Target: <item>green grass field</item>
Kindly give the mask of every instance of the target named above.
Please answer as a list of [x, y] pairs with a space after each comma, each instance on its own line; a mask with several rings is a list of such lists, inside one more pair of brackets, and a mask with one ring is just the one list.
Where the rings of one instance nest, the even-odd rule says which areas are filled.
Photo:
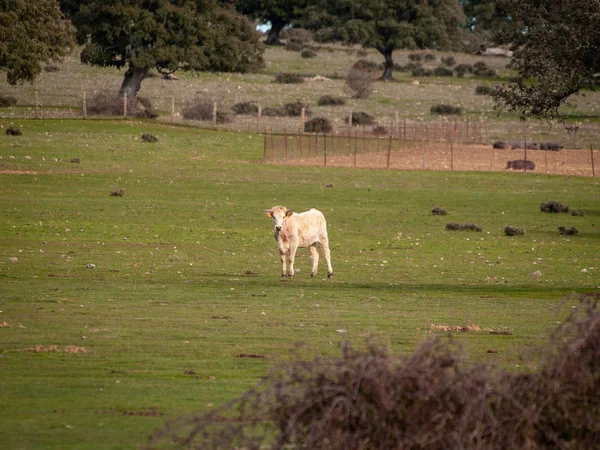
[[[336, 356], [343, 340], [362, 346], [369, 340], [388, 346], [393, 354], [406, 355], [431, 334], [431, 325], [478, 325], [483, 331], [456, 334], [471, 358], [521, 370], [533, 366], [520, 356], [534, 353], [548, 332], [577, 303], [571, 294], [596, 291], [599, 285], [600, 185], [598, 179], [532, 174], [365, 170], [270, 166], [262, 163], [263, 139], [258, 135], [209, 131], [137, 121], [18, 121], [23, 137], [0, 137], [0, 428], [1, 448], [135, 448], [168, 418], [222, 404], [256, 384], [269, 368], [296, 354], [296, 343], [305, 343], [309, 352]], [[300, 212], [313, 206], [323, 211], [328, 220], [335, 278], [328, 281], [323, 264], [318, 277], [311, 279], [308, 251], [301, 248], [295, 266], [302, 271], [293, 279], [282, 279], [271, 222], [262, 211], [279, 203]], [[585, 217], [540, 213], [539, 203], [554, 200], [585, 211]], [[484, 229], [482, 233], [445, 231], [446, 222], [475, 222]], [[525, 236], [504, 237], [506, 224], [525, 228]], [[578, 236], [560, 236], [558, 226], [576, 226]], [[142, 132], [157, 135], [156, 145], [140, 141]], [[448, 209], [449, 216], [431, 216], [434, 205]], [[108, 194], [122, 188], [123, 197]], [[511, 334], [492, 335], [490, 329]]]

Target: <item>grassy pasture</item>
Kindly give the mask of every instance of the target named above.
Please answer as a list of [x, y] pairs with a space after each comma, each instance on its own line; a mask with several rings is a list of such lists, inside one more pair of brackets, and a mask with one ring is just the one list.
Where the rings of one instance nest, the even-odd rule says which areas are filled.
[[[254, 385], [269, 368], [298, 352], [294, 344], [303, 342], [307, 353], [337, 354], [344, 339], [363, 346], [368, 338], [389, 347], [394, 354], [407, 354], [431, 334], [430, 325], [478, 325], [483, 331], [457, 334], [472, 359], [501, 364], [519, 370], [536, 364], [520, 360], [520, 354], [534, 353], [548, 331], [576, 304], [569, 294], [598, 290], [598, 249], [600, 210], [600, 186], [597, 179], [532, 174], [362, 170], [262, 165], [262, 139], [257, 135], [221, 132], [138, 121], [15, 121], [24, 131], [23, 137], [0, 137], [0, 432], [3, 448], [131, 448], [143, 443], [152, 430], [172, 416], [221, 404]], [[328, 218], [335, 279], [327, 280], [323, 265], [317, 278], [311, 279], [308, 251], [300, 250], [296, 265], [302, 271], [293, 279], [282, 279], [270, 222], [262, 210], [280, 203], [299, 211], [318, 206]], [[539, 203], [554, 200], [586, 212], [584, 217], [540, 213]], [[476, 222], [484, 232], [450, 232], [443, 229], [447, 222]], [[525, 236], [505, 237], [502, 231], [506, 224], [525, 228]], [[578, 236], [559, 236], [557, 226], [577, 226]], [[141, 133], [156, 134], [159, 143], [142, 143]], [[431, 216], [434, 205], [448, 209], [449, 216]], [[109, 196], [110, 190], [124, 189], [124, 197]], [[492, 335], [490, 329], [511, 334]]]

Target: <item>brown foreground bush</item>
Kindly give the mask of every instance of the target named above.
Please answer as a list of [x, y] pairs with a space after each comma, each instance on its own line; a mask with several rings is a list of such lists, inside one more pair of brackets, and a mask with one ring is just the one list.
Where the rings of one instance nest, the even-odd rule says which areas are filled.
[[298, 360], [273, 369], [262, 383], [231, 403], [208, 413], [181, 418], [170, 422], [151, 436], [149, 443], [150, 448], [256, 449], [267, 448], [392, 450], [401, 449], [592, 449], [600, 445], [600, 296], [596, 293], [581, 297], [579, 306], [552, 334], [535, 372], [512, 372], [496, 366], [469, 363], [460, 349], [450, 338], [438, 338], [425, 342], [410, 357], [400, 360], [374, 345], [362, 352], [345, 345], [339, 359]]

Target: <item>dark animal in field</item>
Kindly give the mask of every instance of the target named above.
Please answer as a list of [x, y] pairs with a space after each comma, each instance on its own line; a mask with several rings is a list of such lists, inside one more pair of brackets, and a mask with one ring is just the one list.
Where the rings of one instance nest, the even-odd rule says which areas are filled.
[[6, 136], [21, 136], [22, 134], [22, 133], [21, 129], [13, 127], [8, 127], [5, 132]]
[[496, 141], [493, 145], [493, 148], [496, 149], [505, 149], [507, 148], [507, 144], [504, 142], [500, 141]]
[[508, 162], [507, 160], [507, 165], [504, 169], [523, 170], [534, 170], [535, 168], [535, 164], [533, 161], [525, 160], [509, 160]]
[[540, 149], [542, 150], [559, 151], [565, 147], [555, 143], [547, 142], [548, 143], [544, 143], [540, 144]]
[[538, 148], [537, 144], [535, 142], [531, 141], [517, 141], [511, 143], [511, 149], [528, 149], [537, 150]]

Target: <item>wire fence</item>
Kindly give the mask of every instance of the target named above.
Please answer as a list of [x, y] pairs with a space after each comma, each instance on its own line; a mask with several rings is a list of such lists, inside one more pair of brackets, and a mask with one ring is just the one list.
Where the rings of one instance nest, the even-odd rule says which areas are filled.
[[[327, 133], [304, 133], [305, 125], [309, 118], [303, 108], [298, 116], [270, 116], [262, 114], [262, 108], [257, 104], [257, 113], [249, 115], [234, 114], [213, 102], [211, 112], [205, 120], [191, 120], [184, 118], [186, 103], [171, 97], [152, 99], [159, 121], [207, 128], [264, 134], [264, 161], [269, 163], [401, 169], [498, 171], [507, 169], [508, 161], [527, 161], [531, 162], [511, 164], [510, 169], [568, 175], [596, 176], [599, 154], [593, 147], [600, 139], [593, 130], [582, 127], [578, 132], [568, 134], [562, 129], [541, 132], [519, 121], [504, 121], [500, 124], [480, 118], [467, 117], [463, 118], [443, 116], [426, 119], [408, 119], [400, 117], [399, 113], [380, 118], [367, 125], [357, 124], [351, 110], [340, 114], [346, 117], [331, 120], [332, 130]], [[37, 118], [43, 119], [112, 118], [117, 116], [91, 116], [88, 111], [89, 98], [84, 91], [78, 100], [70, 99], [69, 105], [49, 106], [35, 91], [32, 99], [28, 99], [26, 103], [0, 110], [0, 119]], [[491, 137], [499, 135], [501, 130], [521, 142], [529, 140], [533, 134], [560, 141], [566, 148], [556, 152], [531, 149], [494, 149], [491, 144]], [[117, 117], [127, 118], [136, 115], [125, 96]]]
[[472, 138], [480, 133], [480, 128], [473, 128], [467, 133], [466, 124], [456, 124], [443, 130], [447, 133], [425, 134], [422, 127], [413, 126], [399, 129], [399, 134], [382, 137], [370, 135], [363, 130], [353, 129], [345, 135], [330, 134], [282, 133], [269, 132], [264, 134], [264, 158], [265, 163], [332, 167], [460, 171], [494, 171], [515, 170], [525, 172], [596, 177], [600, 153], [590, 145], [589, 149], [561, 149], [557, 151], [522, 148], [497, 149], [490, 145], [485, 145]]

